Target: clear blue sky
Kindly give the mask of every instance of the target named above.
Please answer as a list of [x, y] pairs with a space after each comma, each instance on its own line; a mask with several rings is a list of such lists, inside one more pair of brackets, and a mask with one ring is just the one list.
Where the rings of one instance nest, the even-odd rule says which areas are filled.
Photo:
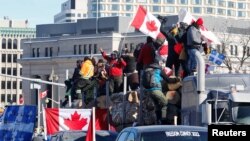
[[0, 19], [3, 19], [4, 15], [9, 17], [9, 19], [16, 20], [26, 20], [26, 18], [29, 22], [29, 27], [34, 27], [38, 24], [44, 24], [53, 23], [54, 21], [54, 15], [55, 15], [60, 12], [61, 8], [61, 3], [62, 3], [68, 0], [0, 0]]

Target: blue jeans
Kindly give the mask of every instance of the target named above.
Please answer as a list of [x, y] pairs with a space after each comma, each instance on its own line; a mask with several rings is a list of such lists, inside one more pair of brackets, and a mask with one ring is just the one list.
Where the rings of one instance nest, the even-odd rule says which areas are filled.
[[195, 52], [198, 50], [196, 49], [187, 49], [188, 57], [188, 69], [192, 72], [194, 70], [196, 70], [197, 62], [195, 56]]

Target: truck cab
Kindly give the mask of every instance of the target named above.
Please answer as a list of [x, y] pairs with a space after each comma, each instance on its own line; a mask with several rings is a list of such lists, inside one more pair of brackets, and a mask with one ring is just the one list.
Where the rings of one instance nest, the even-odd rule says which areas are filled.
[[244, 74], [210, 74], [205, 76], [205, 90], [202, 96], [198, 90], [197, 92], [197, 76], [190, 76], [185, 78], [182, 83], [181, 117], [183, 125], [195, 125], [220, 124], [250, 124], [250, 75]]

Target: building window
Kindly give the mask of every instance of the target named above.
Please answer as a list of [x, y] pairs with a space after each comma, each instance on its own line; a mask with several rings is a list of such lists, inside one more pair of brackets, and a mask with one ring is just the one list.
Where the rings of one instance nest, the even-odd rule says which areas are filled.
[[74, 45], [74, 55], [78, 54], [77, 53], [77, 45]]
[[155, 12], [160, 12], [161, 10], [160, 11], [160, 6], [154, 6], [152, 8], [154, 13]]
[[206, 0], [206, 2], [204, 2], [208, 5], [214, 5], [215, 1], [213, 0]]
[[17, 82], [15, 81], [13, 81], [13, 89], [16, 89], [17, 87]]
[[22, 74], [22, 68], [20, 68], [20, 77]]
[[192, 4], [197, 5], [201, 5], [201, 0], [192, 0]]
[[[17, 95], [15, 94], [14, 94], [12, 96], [12, 102], [16, 102], [14, 103], [18, 102], [16, 101], [17, 99]], [[16, 89], [16, 88], [15, 87], [15, 89]]]
[[229, 1], [228, 4], [228, 8], [235, 8], [235, 2]]
[[53, 55], [53, 47], [50, 47], [50, 57], [54, 56]]
[[7, 94], [7, 102], [11, 104], [12, 103], [11, 94]]
[[247, 47], [246, 52], [247, 50], [246, 55], [249, 56], [250, 56], [250, 47]]
[[17, 68], [13, 68], [13, 75], [16, 76], [17, 76]]
[[220, 15], [225, 15], [225, 11], [226, 13], [225, 9], [223, 9], [219, 8], [218, 10], [217, 8], [217, 13]]
[[165, 0], [165, 3], [172, 4], [176, 3], [175, 2], [175, 0]]
[[2, 67], [1, 69], [1, 73], [4, 74], [6, 74], [6, 68]]
[[82, 47], [83, 46], [79, 45], [79, 54], [82, 54]]
[[83, 54], [87, 54], [87, 45], [85, 43], [84, 46]]
[[12, 49], [12, 40], [10, 39], [8, 39], [8, 49]]
[[227, 13], [228, 16], [235, 16], [235, 11], [233, 10], [228, 10]]
[[238, 3], [238, 9], [245, 9], [246, 8], [246, 4], [244, 3]]
[[14, 39], [13, 44], [13, 49], [17, 49], [17, 45], [18, 43], [17, 39]]
[[193, 7], [193, 13], [201, 13], [201, 8], [199, 7]]
[[209, 6], [206, 10], [208, 14], [210, 14], [214, 13], [214, 12], [213, 8], [210, 7]]
[[111, 10], [114, 11], [119, 11], [119, 5], [117, 4], [112, 4], [111, 6]]
[[37, 57], [40, 57], [40, 48], [37, 48]]
[[174, 13], [175, 9], [175, 7], [166, 6], [165, 8], [165, 12], [170, 13]]
[[12, 75], [11, 72], [11, 68], [7, 68], [7, 73], [8, 75]]
[[35, 48], [33, 48], [32, 51], [32, 57], [35, 57]]
[[75, 14], [73, 13], [66, 13], [66, 17], [75, 17]]
[[19, 88], [22, 89], [22, 81], [20, 81], [20, 83]]
[[81, 14], [79, 13], [76, 15], [79, 17], [81, 17]]
[[133, 5], [126, 5], [125, 8], [126, 6], [125, 10], [128, 11], [133, 11], [132, 6]]
[[92, 4], [91, 7], [92, 12], [93, 11], [97, 11], [97, 5], [96, 4]]
[[180, 0], [181, 1], [178, 3], [183, 4], [185, 5], [188, 4], [188, 0]]
[[153, 3], [160, 3], [160, 0], [152, 0]]
[[131, 13], [127, 13], [125, 14], [127, 17], [131, 17], [133, 15]]
[[245, 17], [246, 15], [247, 14], [243, 11], [238, 11], [238, 17]]
[[89, 46], [89, 54], [92, 54], [91, 45], [90, 43]]
[[7, 62], [10, 63], [12, 62], [12, 58], [11, 54], [8, 54], [7, 57]]
[[11, 89], [11, 81], [7, 81], [7, 89]]
[[6, 54], [2, 54], [2, 62], [5, 63], [6, 61]]
[[132, 0], [123, 0], [126, 2], [132, 2]]
[[17, 54], [13, 54], [13, 63], [16, 63], [17, 61]]
[[7, 83], [5, 81], [1, 81], [1, 89], [5, 89], [6, 88], [5, 84]]
[[45, 57], [48, 57], [48, 47], [46, 47], [45, 50]]
[[230, 45], [231, 56], [232, 55], [238, 56], [236, 55], [238, 55], [237, 46], [235, 45]]
[[6, 39], [2, 39], [2, 49], [6, 49]]
[[1, 94], [1, 102], [5, 102], [5, 94]]
[[227, 6], [226, 5], [226, 4], [225, 0], [218, 0], [218, 6], [223, 7]]
[[94, 44], [94, 54], [97, 54], [97, 44]]

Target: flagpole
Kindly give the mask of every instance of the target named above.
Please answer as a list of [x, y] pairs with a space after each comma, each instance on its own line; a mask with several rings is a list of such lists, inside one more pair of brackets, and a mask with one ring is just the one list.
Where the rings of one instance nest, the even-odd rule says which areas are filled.
[[95, 107], [93, 107], [92, 110], [92, 117], [93, 121], [92, 119], [92, 124], [93, 128], [92, 126], [93, 132], [93, 141], [96, 141], [96, 130], [95, 123], [96, 125], [95, 120], [96, 115], [94, 114], [96, 114], [95, 109]]
[[47, 140], [47, 127], [46, 122], [45, 109], [43, 103], [42, 105], [43, 116], [43, 120], [44, 134], [45, 140]]
[[41, 121], [40, 112], [40, 108], [41, 110], [40, 105], [41, 101], [40, 100], [40, 94], [38, 93], [40, 93], [39, 89], [37, 89], [38, 95], [37, 93], [38, 101], [38, 127], [37, 127], [40, 131], [40, 119]]

